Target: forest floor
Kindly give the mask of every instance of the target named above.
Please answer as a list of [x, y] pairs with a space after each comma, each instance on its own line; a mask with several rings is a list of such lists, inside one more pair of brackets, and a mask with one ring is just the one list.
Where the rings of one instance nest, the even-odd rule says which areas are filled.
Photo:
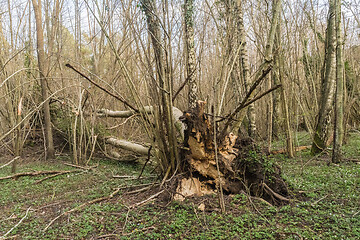
[[[337, 165], [327, 165], [328, 156], [312, 157], [308, 149], [298, 153], [296, 158], [289, 159], [282, 155], [273, 156], [274, 161], [282, 167], [283, 177], [296, 193], [301, 192], [305, 197], [301, 199], [292, 199], [288, 205], [280, 206], [272, 206], [243, 194], [225, 196], [226, 206], [226, 214], [221, 214], [217, 196], [210, 196], [188, 199], [183, 202], [172, 202], [167, 199], [148, 199], [158, 192], [158, 188], [151, 191], [132, 193], [128, 186], [150, 183], [157, 179], [151, 179], [150, 169], [145, 171], [142, 179], [126, 178], [116, 178], [112, 176], [138, 176], [143, 165], [117, 162], [105, 160], [95, 160], [90, 164], [96, 167], [86, 170], [64, 165], [70, 162], [70, 158], [65, 155], [60, 156], [54, 161], [42, 161], [39, 153], [33, 152], [23, 159], [18, 167], [17, 172], [52, 171], [72, 171], [52, 178], [44, 179], [50, 175], [24, 176], [16, 179], [0, 180], [0, 240], [5, 234], [8, 239], [360, 239], [360, 163], [345, 161]], [[347, 158], [360, 159], [360, 133], [352, 133], [344, 150]], [[307, 134], [300, 134], [296, 141], [302, 145], [311, 143]], [[0, 179], [11, 174], [11, 165], [0, 169]], [[0, 158], [0, 166], [11, 160], [10, 156]], [[120, 189], [112, 198], [100, 199], [113, 193], [116, 189]], [[146, 199], [146, 204], [139, 204]], [[65, 214], [69, 209], [76, 209]]]

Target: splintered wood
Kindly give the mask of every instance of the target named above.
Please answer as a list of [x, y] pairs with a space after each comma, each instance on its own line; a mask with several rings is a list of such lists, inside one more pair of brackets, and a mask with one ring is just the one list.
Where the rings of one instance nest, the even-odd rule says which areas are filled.
[[[279, 199], [277, 195], [281, 194], [288, 195], [286, 184], [282, 179], [280, 169], [274, 165], [270, 171], [265, 163], [266, 159], [251, 140], [247, 139], [240, 139], [233, 133], [226, 134], [225, 137], [217, 138], [217, 144], [214, 144], [214, 134], [213, 127], [210, 120], [204, 111], [205, 107], [205, 102], [199, 100], [196, 107], [185, 112], [180, 119], [187, 127], [184, 136], [184, 150], [183, 154], [184, 164], [183, 169], [189, 169], [189, 177], [179, 180], [175, 196], [175, 200], [182, 200], [190, 196], [202, 196], [213, 192], [219, 185], [219, 180], [226, 193], [236, 194], [249, 189], [252, 195], [265, 197], [268, 200], [276, 203]], [[217, 170], [215, 151], [219, 162], [219, 174]], [[258, 154], [258, 159], [254, 159], [251, 155], [251, 152]], [[264, 191], [264, 184], [274, 191]], [[214, 150], [217, 145], [217, 151]]]

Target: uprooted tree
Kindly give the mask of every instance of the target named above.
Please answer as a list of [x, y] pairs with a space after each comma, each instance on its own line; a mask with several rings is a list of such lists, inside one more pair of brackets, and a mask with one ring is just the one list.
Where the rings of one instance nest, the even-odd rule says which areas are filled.
[[[267, 158], [250, 138], [241, 138], [227, 131], [234, 121], [241, 119], [241, 111], [257, 100], [280, 87], [281, 85], [275, 86], [255, 96], [255, 92], [272, 68], [271, 51], [274, 39], [275, 26], [271, 27], [268, 40], [267, 51], [264, 61], [260, 66], [242, 101], [225, 117], [211, 116], [205, 112], [205, 102], [198, 101], [196, 106], [185, 111], [181, 118], [178, 114], [179, 110], [172, 105], [177, 94], [186, 83], [186, 79], [178, 91], [174, 91], [173, 84], [171, 62], [168, 55], [171, 50], [171, 40], [162, 36], [161, 24], [156, 12], [156, 2], [152, 0], [141, 0], [141, 8], [145, 14], [155, 62], [155, 72], [150, 68], [148, 73], [150, 77], [148, 84], [149, 98], [147, 104], [134, 93], [132, 102], [121, 97], [115, 97], [131, 109], [127, 111], [118, 111], [102, 110], [98, 111], [98, 116], [117, 117], [128, 117], [135, 114], [139, 116], [139, 119], [151, 141], [151, 147], [146, 147], [112, 137], [104, 139], [107, 143], [145, 155], [151, 155], [163, 179], [163, 183], [172, 176], [181, 173], [181, 177], [177, 178], [175, 198], [180, 199], [186, 196], [210, 193], [217, 189], [221, 193], [237, 194], [242, 192], [252, 195], [262, 197], [268, 201], [276, 204], [289, 201], [289, 193], [286, 185], [281, 176], [280, 168], [274, 164]], [[280, 1], [278, 0], [274, 6], [274, 20], [278, 16]], [[126, 74], [127, 70], [120, 58], [116, 55], [121, 68]], [[130, 77], [127, 85], [135, 92]], [[276, 25], [278, 21], [273, 21], [271, 25]], [[179, 119], [183, 124], [179, 128]], [[71, 65], [67, 66], [76, 71]], [[78, 72], [81, 75], [91, 81], [90, 79]], [[221, 124], [222, 129], [218, 130]]]
[[182, 154], [182, 172], [187, 171], [189, 174], [189, 179], [185, 179], [181, 181], [177, 190], [181, 196], [195, 194], [201, 195], [221, 186], [225, 193], [237, 194], [243, 192], [256, 196], [260, 196], [273, 203], [287, 202], [289, 193], [286, 185], [281, 176], [281, 171], [279, 167], [267, 158], [261, 150], [253, 141], [251, 138], [241, 138], [231, 133], [229, 133], [222, 137], [218, 134], [210, 118], [204, 111], [205, 102], [199, 101], [196, 107], [185, 112], [181, 119], [187, 127], [185, 133], [184, 145], [185, 149]]

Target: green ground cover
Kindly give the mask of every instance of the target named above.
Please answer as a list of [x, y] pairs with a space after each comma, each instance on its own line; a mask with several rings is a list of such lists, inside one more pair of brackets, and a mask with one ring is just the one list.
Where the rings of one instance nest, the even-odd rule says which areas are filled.
[[[99, 161], [97, 167], [89, 171], [80, 171], [58, 176], [37, 184], [35, 182], [47, 176], [24, 177], [0, 181], [0, 238], [24, 218], [22, 222], [6, 236], [18, 239], [360, 239], [360, 165], [351, 161], [328, 166], [326, 157], [314, 158], [308, 150], [297, 154], [295, 159], [288, 159], [280, 154], [272, 157], [282, 167], [283, 177], [293, 188], [294, 193], [302, 197], [291, 201], [287, 206], [271, 206], [242, 194], [226, 197], [226, 214], [221, 214], [216, 196], [211, 196], [189, 199], [183, 202], [170, 202], [166, 199], [159, 199], [138, 207], [130, 208], [129, 207], [146, 199], [157, 191], [128, 194], [123, 186], [145, 184], [155, 180], [150, 178], [134, 179], [113, 178], [113, 175], [138, 175], [143, 166], [103, 160]], [[52, 162], [41, 161], [22, 163], [18, 168], [18, 172], [27, 172], [37, 170], [73, 170], [75, 169], [62, 163], [71, 161], [64, 156]], [[346, 157], [353, 159], [360, 159], [360, 135], [353, 132], [344, 148]], [[88, 205], [79, 210], [61, 217], [57, 220], [44, 232], [43, 229], [55, 218], [64, 212], [91, 200], [110, 195], [118, 187], [122, 188], [119, 193], [111, 199]], [[0, 178], [9, 175], [11, 167], [0, 168]], [[205, 210], [201, 211], [198, 207], [201, 203], [205, 205]], [[150, 176], [149, 170], [145, 171], [144, 176]], [[303, 136], [300, 141], [309, 141]], [[97, 160], [91, 164], [97, 164]]]

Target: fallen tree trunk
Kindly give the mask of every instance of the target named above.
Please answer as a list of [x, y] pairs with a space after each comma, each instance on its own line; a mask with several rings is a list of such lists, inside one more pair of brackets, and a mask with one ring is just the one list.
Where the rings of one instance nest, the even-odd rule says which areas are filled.
[[[137, 114], [137, 112], [131, 110], [117, 111], [106, 109], [101, 109], [97, 111], [97, 116], [99, 117], [103, 117], [122, 118], [127, 118], [132, 116], [135, 114]], [[143, 110], [139, 111], [148, 114], [153, 112], [153, 107], [151, 106], [145, 106]]]
[[125, 150], [128, 150], [141, 155], [148, 155], [149, 151], [150, 151], [150, 147], [148, 147], [135, 143], [127, 141], [122, 139], [118, 139], [114, 137], [109, 137], [105, 139], [105, 141], [106, 143]]
[[[101, 109], [97, 111], [97, 116], [100, 117], [124, 118], [127, 118], [139, 113], [132, 110], [117, 111], [106, 109]], [[184, 135], [185, 126], [180, 120], [180, 119], [183, 114], [183, 112], [174, 106], [172, 109], [173, 121], [178, 132], [181, 136], [183, 139]], [[153, 106], [145, 106], [144, 108], [139, 110], [140, 113], [152, 114], [154, 110]]]
[[[287, 153], [287, 149], [286, 148], [284, 149], [272, 150], [270, 153], [274, 155], [280, 154]], [[311, 148], [311, 145], [306, 145], [308, 146], [299, 146], [294, 149], [295, 152], [306, 150]]]

